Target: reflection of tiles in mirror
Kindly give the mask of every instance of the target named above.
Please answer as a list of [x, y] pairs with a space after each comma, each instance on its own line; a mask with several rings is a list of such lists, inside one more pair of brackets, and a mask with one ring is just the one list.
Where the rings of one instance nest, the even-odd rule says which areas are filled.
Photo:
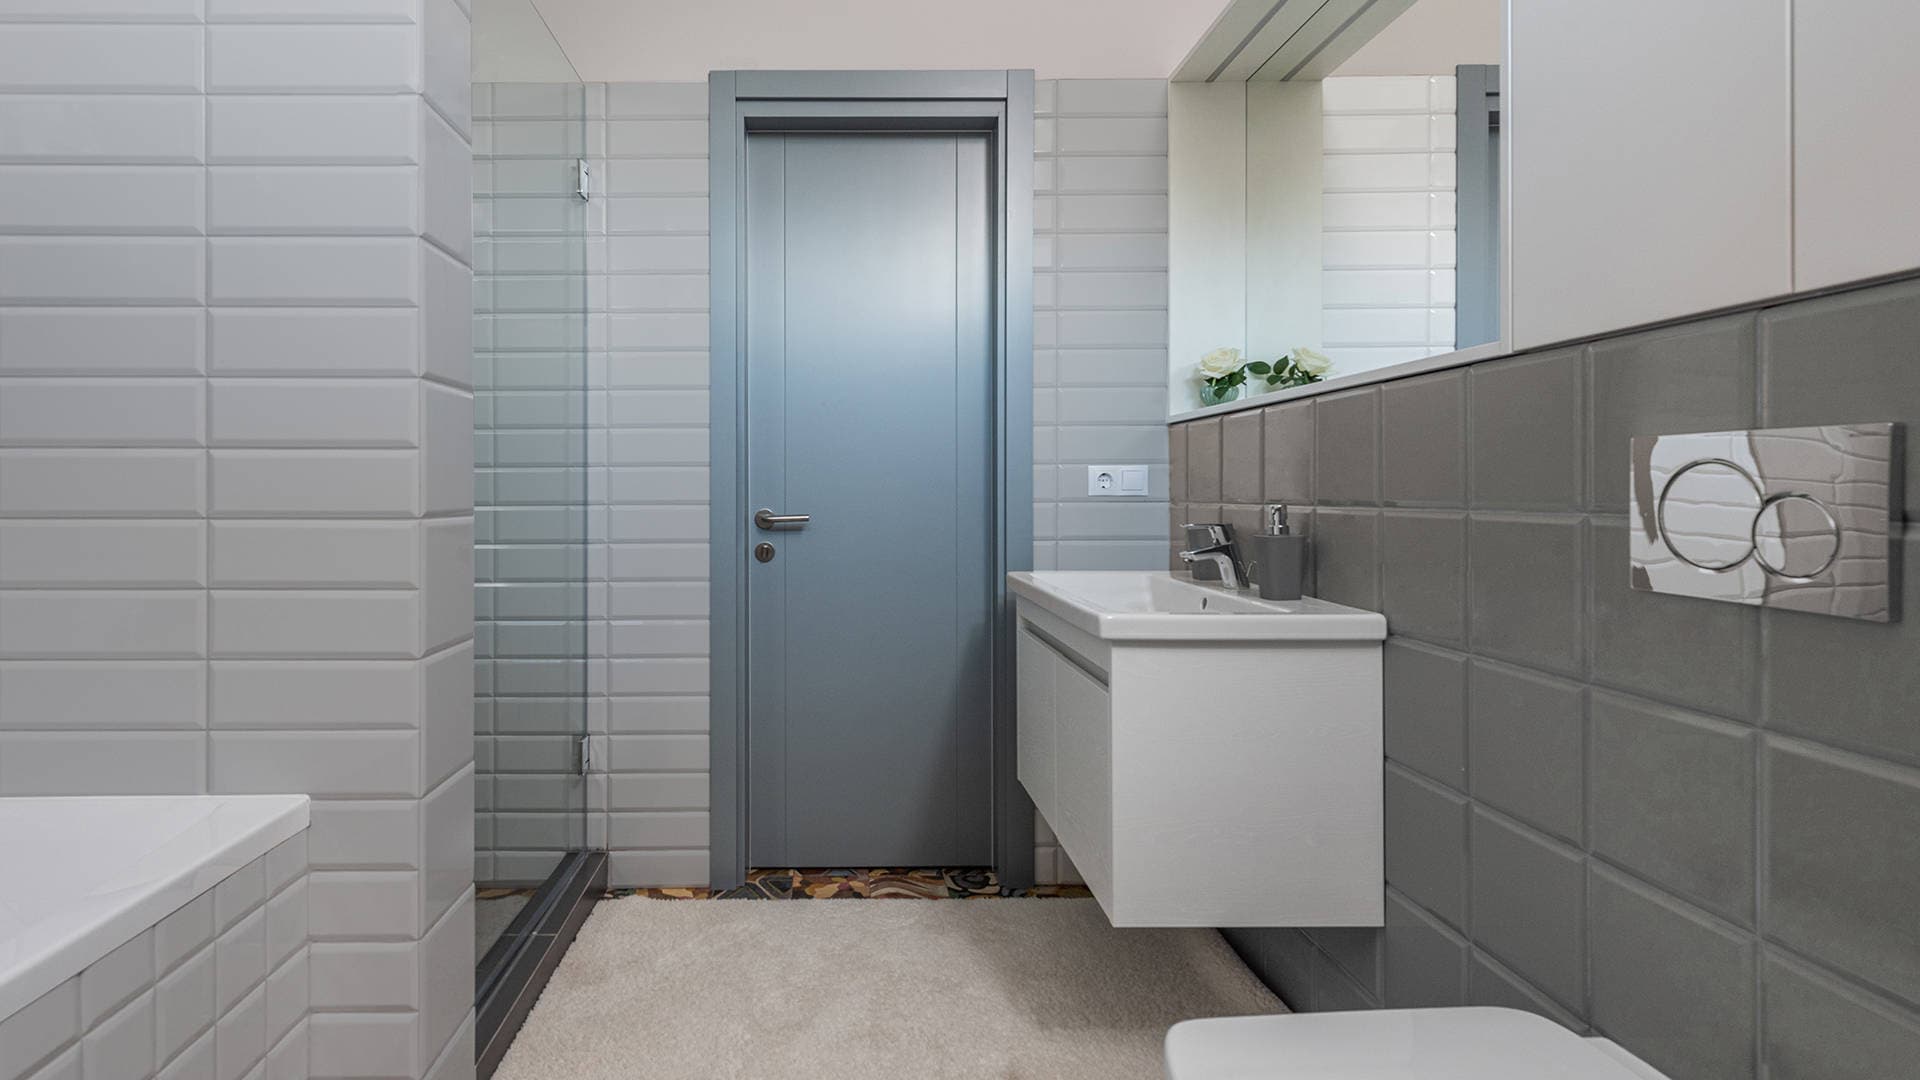
[[1801, 428], [1646, 436], [1633, 439], [1631, 557], [1635, 589], [1884, 622], [1892, 618], [1893, 547], [1889, 532], [1895, 509], [1894, 464], [1900, 452], [1901, 430], [1898, 424], [1877, 423]]
[[1822, 505], [1839, 528], [1839, 551], [1828, 571], [1802, 581], [1773, 575], [1766, 583], [1767, 606], [1855, 617], [1885, 618], [1889, 601], [1889, 523], [1894, 435], [1890, 425], [1865, 425], [1854, 427], [1805, 428], [1758, 433], [1753, 437], [1754, 455], [1763, 476], [1778, 489], [1808, 496]]
[[1026, 889], [1003, 888], [994, 872], [983, 868], [942, 869], [922, 868], [838, 869], [769, 868], [749, 871], [746, 883], [738, 887], [720, 891], [704, 888], [655, 888], [611, 891], [609, 896], [639, 896], [660, 899], [911, 899], [1088, 898], [1092, 894], [1082, 885], [1041, 885]]
[[1452, 75], [1414, 76], [1333, 76], [1322, 81], [1322, 211], [1321, 320], [1317, 346], [1336, 364], [1335, 374], [1361, 371], [1447, 352], [1455, 348], [1456, 260], [1456, 78]]

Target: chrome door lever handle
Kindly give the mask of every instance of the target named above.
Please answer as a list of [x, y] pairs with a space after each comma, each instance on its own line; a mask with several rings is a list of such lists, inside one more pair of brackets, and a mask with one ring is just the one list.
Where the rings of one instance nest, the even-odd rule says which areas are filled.
[[776, 515], [769, 509], [763, 508], [755, 512], [753, 519], [757, 527], [764, 531], [773, 531], [787, 527], [803, 527], [810, 522], [811, 517], [807, 514], [796, 514]]

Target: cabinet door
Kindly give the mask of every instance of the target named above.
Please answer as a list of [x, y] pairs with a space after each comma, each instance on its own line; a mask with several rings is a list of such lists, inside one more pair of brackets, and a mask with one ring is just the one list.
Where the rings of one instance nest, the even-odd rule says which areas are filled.
[[1804, 290], [1920, 267], [1920, 68], [1913, 53], [1920, 40], [1920, 5], [1911, 0], [1822, 0], [1794, 5], [1794, 128], [1795, 288]]
[[1605, 4], [1531, 0], [1509, 4], [1509, 93], [1503, 97], [1503, 125], [1510, 144], [1512, 345], [1526, 348], [1778, 295], [1791, 291], [1789, 0], [1616, 0]]
[[1056, 662], [1058, 819], [1049, 819], [1063, 847], [1092, 891], [1112, 907], [1112, 738], [1109, 690], [1072, 663], [1060, 658]]
[[1065, 664], [1023, 624], [1016, 638], [1016, 686], [1017, 706], [1016, 725], [1017, 775], [1042, 817], [1052, 825], [1057, 814], [1055, 795], [1056, 742], [1057, 734], [1056, 668]]

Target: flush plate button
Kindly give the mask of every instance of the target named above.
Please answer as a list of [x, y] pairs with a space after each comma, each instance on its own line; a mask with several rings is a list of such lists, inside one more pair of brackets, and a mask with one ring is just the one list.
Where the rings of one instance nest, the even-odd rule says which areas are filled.
[[1753, 557], [1752, 524], [1765, 502], [1759, 483], [1739, 464], [1716, 457], [1692, 461], [1674, 471], [1662, 487], [1657, 505], [1656, 522], [1670, 552], [1678, 559], [1700, 570], [1719, 572], [1734, 570]]
[[1755, 556], [1769, 573], [1782, 577], [1811, 581], [1830, 568], [1838, 556], [1844, 540], [1843, 530], [1833, 511], [1818, 499], [1805, 494], [1789, 494], [1771, 498], [1756, 517], [1753, 536]]
[[1898, 517], [1903, 434], [1899, 424], [1877, 423], [1801, 428], [1636, 437], [1631, 444], [1631, 583], [1635, 589], [1884, 622], [1898, 618], [1895, 589], [1898, 549], [1889, 532]]

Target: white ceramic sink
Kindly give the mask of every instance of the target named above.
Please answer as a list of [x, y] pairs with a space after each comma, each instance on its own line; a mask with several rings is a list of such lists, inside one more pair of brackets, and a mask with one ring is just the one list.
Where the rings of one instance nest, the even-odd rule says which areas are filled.
[[1018, 595], [1098, 639], [1138, 641], [1383, 640], [1387, 630], [1384, 615], [1313, 598], [1285, 601], [1262, 600], [1251, 590], [1233, 590], [1167, 572], [1132, 571], [1018, 572], [1009, 575], [1009, 587]]

